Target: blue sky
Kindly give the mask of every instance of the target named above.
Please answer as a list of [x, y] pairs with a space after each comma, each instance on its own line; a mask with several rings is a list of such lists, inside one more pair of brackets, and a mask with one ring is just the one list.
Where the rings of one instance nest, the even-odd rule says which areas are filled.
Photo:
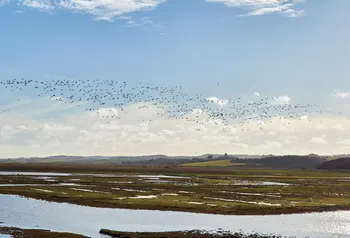
[[[293, 101], [302, 103], [317, 102], [336, 108], [344, 109], [348, 102], [350, 87], [350, 16], [348, 12], [350, 0], [209, 0], [116, 0], [112, 1], [102, 0], [81, 1], [71, 0], [62, 1], [40, 0], [0, 0], [0, 74], [1, 80], [16, 78], [37, 79], [41, 80], [58, 78], [119, 80], [134, 83], [145, 81], [157, 85], [182, 85], [191, 93], [200, 92], [207, 96], [223, 98], [251, 95], [255, 92], [268, 96], [279, 96], [288, 95]], [[4, 90], [0, 99], [3, 104], [10, 103], [9, 98]], [[338, 93], [341, 101], [331, 98]]]
[[121, 20], [116, 17], [113, 22], [94, 20], [94, 16], [87, 13], [73, 13], [68, 10], [54, 10], [50, 13], [39, 11], [34, 7], [16, 6], [16, 1], [12, 0], [0, 9], [0, 28], [2, 32], [0, 42], [3, 47], [0, 57], [2, 71], [9, 71], [21, 77], [39, 74], [47, 74], [65, 77], [82, 78], [126, 79], [130, 81], [144, 80], [161, 84], [171, 81], [206, 92], [217, 82], [221, 83], [220, 93], [228, 96], [242, 92], [259, 91], [277, 93], [303, 94], [312, 91], [316, 93], [336, 87], [350, 87], [349, 73], [350, 55], [350, 32], [348, 28], [350, 17], [347, 11], [350, 5], [348, 0], [324, 1], [309, 0], [295, 5], [294, 9], [305, 10], [305, 16], [296, 18], [287, 17], [279, 14], [245, 17], [237, 17], [237, 15], [249, 13], [251, 9], [236, 7], [227, 7], [221, 3], [214, 3], [201, 0], [170, 0], [160, 4], [152, 10], [138, 11], [123, 15], [131, 17], [138, 22], [147, 17], [152, 22], [140, 27], [128, 27], [127, 20]]

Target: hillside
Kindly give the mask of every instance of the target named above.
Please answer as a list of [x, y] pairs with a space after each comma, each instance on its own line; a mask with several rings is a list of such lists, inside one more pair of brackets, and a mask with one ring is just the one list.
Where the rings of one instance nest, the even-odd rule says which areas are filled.
[[261, 168], [284, 169], [316, 169], [320, 165], [328, 160], [325, 158], [320, 157], [316, 155], [311, 155], [301, 156], [297, 155], [275, 156], [271, 156], [263, 157], [252, 159], [232, 158], [223, 156], [216, 159], [209, 160], [203, 161], [194, 161], [188, 162], [183, 164], [183, 166], [192, 167], [226, 167], [249, 168]]
[[317, 167], [318, 169], [329, 170], [349, 170], [350, 168], [350, 157], [344, 157], [346, 158], [341, 158], [333, 160], [329, 160], [329, 161], [323, 163]]
[[291, 155], [287, 155], [285, 156], [275, 156], [267, 157], [257, 160], [254, 161], [250, 160], [235, 160], [232, 162], [241, 163], [247, 163], [247, 165], [250, 165], [256, 167], [276, 168], [295, 169], [316, 169], [319, 165], [323, 163], [328, 160], [318, 156], [307, 156]]

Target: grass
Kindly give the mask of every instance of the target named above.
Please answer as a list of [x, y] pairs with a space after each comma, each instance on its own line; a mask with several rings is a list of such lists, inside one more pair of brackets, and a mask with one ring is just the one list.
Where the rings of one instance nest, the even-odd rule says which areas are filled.
[[217, 233], [213, 233], [199, 230], [184, 231], [162, 232], [127, 232], [115, 231], [107, 229], [101, 229], [100, 234], [108, 235], [112, 237], [127, 238], [180, 238], [184, 237], [189, 238], [219, 238], [217, 237], [224, 238], [283, 238], [280, 236], [271, 235], [257, 234], [251, 234], [237, 233], [239, 232], [234, 233], [227, 231], [218, 231]]
[[221, 160], [216, 160], [203, 162], [199, 162], [189, 163], [183, 164], [183, 166], [196, 167], [221, 167], [238, 166], [242, 166], [246, 164], [244, 163], [232, 163], [232, 160], [230, 159], [225, 159]]
[[[56, 181], [47, 181], [35, 178], [37, 176], [22, 176], [0, 175], [0, 184], [35, 184], [29, 186], [13, 187], [0, 187], [0, 194], [14, 194], [39, 199], [98, 207], [180, 211], [222, 214], [252, 215], [269, 214], [295, 213], [346, 209], [350, 209], [350, 192], [348, 186], [349, 172], [333, 172], [298, 170], [244, 169], [227, 168], [213, 169], [204, 167], [192, 168], [157, 168], [141, 167], [130, 168], [116, 167], [112, 172], [110, 167], [105, 170], [84, 165], [84, 169], [92, 169], [88, 172], [105, 173], [111, 172], [123, 174], [161, 174], [183, 176], [178, 178], [165, 178], [153, 179], [137, 177], [97, 177], [84, 175], [60, 176], [53, 176]], [[85, 172], [71, 164], [52, 168], [49, 165], [46, 169], [51, 172]], [[286, 183], [291, 186], [271, 186], [255, 185], [260, 181]], [[46, 170], [40, 165], [27, 165], [27, 170], [35, 171], [35, 167], [42, 171]], [[59, 183], [73, 183], [81, 186], [63, 186]], [[151, 196], [157, 196], [153, 198], [134, 199], [137, 196]], [[13, 171], [19, 171], [24, 167], [18, 168], [13, 167]], [[74, 188], [91, 190], [91, 191], [74, 190]], [[51, 192], [47, 192], [35, 189], [51, 190]], [[278, 204], [281, 206], [271, 206], [267, 204]]]
[[69, 233], [52, 232], [48, 230], [32, 229], [24, 229], [13, 227], [0, 227], [0, 234], [4, 234], [9, 235], [14, 238], [63, 238], [61, 237], [70, 238], [88, 238], [85, 236]]
[[330, 158], [327, 158], [325, 159], [329, 161], [334, 160], [338, 158], [328, 157]]

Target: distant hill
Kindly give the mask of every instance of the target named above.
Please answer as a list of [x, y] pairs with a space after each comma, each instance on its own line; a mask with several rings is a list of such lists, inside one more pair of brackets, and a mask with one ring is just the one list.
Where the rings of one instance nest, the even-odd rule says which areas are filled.
[[234, 157], [231, 155], [222, 155], [217, 157], [213, 155], [209, 155], [205, 158], [201, 157], [185, 158], [171, 159], [173, 158], [158, 158], [147, 160], [130, 160], [122, 162], [125, 165], [131, 165], [154, 166], [175, 166], [198, 167], [219, 167], [254, 168], [261, 168], [284, 169], [315, 169], [321, 164], [327, 161], [327, 159], [319, 156], [311, 154], [311, 155], [300, 156], [298, 155], [275, 156], [257, 157], [256, 158], [250, 157]]
[[245, 164], [244, 168], [245, 167], [254, 168], [263, 168], [284, 169], [315, 169], [321, 164], [328, 160], [316, 155], [307, 155], [303, 156], [297, 155], [286, 155], [284, 156], [269, 156], [258, 159], [233, 159], [231, 163]]
[[[236, 154], [232, 155], [224, 154], [207, 154], [195, 156], [170, 156], [159, 154], [154, 155], [134, 156], [73, 156], [61, 155], [45, 157], [20, 158], [12, 159], [0, 159], [0, 163], [75, 163], [104, 164], [154, 166], [181, 166], [190, 163], [199, 163], [204, 162], [205, 167], [222, 167], [259, 168], [304, 169], [315, 169], [325, 162], [327, 162], [330, 158], [337, 159], [337, 155], [320, 156], [315, 154], [303, 155], [288, 155], [284, 156], [270, 155], [254, 155]], [[198, 164], [194, 166], [203, 165], [204, 164]], [[227, 160], [231, 160], [231, 162], [227, 162]], [[222, 161], [226, 161], [225, 165]]]
[[164, 155], [155, 155], [133, 156], [78, 156], [56, 155], [58, 156], [41, 157], [19, 158], [4, 159], [0, 159], [0, 163], [97, 163], [101, 164], [106, 163], [117, 164], [121, 164], [128, 161], [136, 162], [153, 160], [158, 159], [174, 160], [181, 159], [188, 159], [193, 157], [181, 156], [175, 156], [171, 157]]
[[[144, 161], [151, 161], [150, 164], [159, 165], [174, 164], [182, 164], [178, 161], [171, 162], [171, 160], [187, 160], [195, 158], [201, 161], [210, 158], [215, 159], [219, 158], [223, 156], [223, 154], [209, 154], [194, 156], [169, 156], [161, 154], [156, 154], [154, 155], [130, 156], [79, 156], [59, 155], [44, 157], [32, 157], [26, 158], [22, 157], [18, 158], [0, 158], [0, 162], [31, 163], [70, 163], [68, 162], [77, 163], [106, 163], [121, 164], [130, 162], [130, 164], [148, 164], [150, 163], [138, 163]], [[240, 155], [227, 155], [232, 158], [253, 159], [260, 158], [260, 155]]]
[[321, 164], [317, 167], [318, 169], [329, 170], [350, 170], [350, 157], [344, 157], [346, 158], [341, 158], [333, 160], [330, 160]]

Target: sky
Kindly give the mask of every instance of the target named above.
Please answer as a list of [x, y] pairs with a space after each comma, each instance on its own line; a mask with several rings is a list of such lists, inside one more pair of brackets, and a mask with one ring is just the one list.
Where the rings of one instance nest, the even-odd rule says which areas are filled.
[[[230, 98], [242, 97], [246, 100], [256, 100], [260, 97], [276, 97], [289, 105], [313, 103], [321, 104], [330, 111], [307, 120], [293, 119], [287, 126], [280, 120], [272, 118], [262, 132], [254, 127], [249, 131], [232, 130], [228, 133], [209, 123], [204, 125], [201, 131], [195, 130], [196, 126], [188, 122], [156, 116], [158, 108], [150, 106], [147, 112], [154, 116], [154, 121], [147, 123], [141, 120], [142, 115], [137, 108], [141, 102], [126, 106], [129, 114], [113, 124], [106, 125], [100, 117], [85, 111], [52, 100], [48, 97], [38, 97], [33, 90], [11, 92], [0, 85], [0, 157], [45, 156], [61, 154], [76, 155], [140, 155], [145, 154], [194, 155], [210, 153], [253, 154], [335, 154], [350, 153], [350, 96], [350, 13], [350, 1], [346, 0], [54, 0], [0, 0], [0, 81], [19, 79], [52, 81], [57, 79], [80, 80], [91, 80], [95, 79], [119, 81], [135, 85], [141, 82], [162, 86], [182, 85], [188, 94], [201, 94], [206, 98], [217, 98], [224, 101]], [[112, 108], [119, 112], [120, 108]]]

